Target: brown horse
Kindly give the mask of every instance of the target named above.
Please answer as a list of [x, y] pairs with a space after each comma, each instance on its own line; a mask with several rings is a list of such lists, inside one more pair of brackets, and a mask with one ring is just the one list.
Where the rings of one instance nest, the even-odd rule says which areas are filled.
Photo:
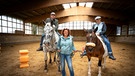
[[[97, 28], [94, 30], [90, 29], [92, 30], [84, 30], [86, 33], [86, 40], [87, 40], [85, 48], [87, 55], [86, 53], [88, 60], [88, 69], [89, 67], [88, 72], [88, 76], [91, 76], [91, 60], [90, 62], [91, 58], [92, 57], [97, 57], [99, 60], [98, 65], [99, 67], [98, 76], [101, 76], [101, 63], [104, 69], [105, 65], [105, 61], [108, 54], [107, 52], [107, 48], [103, 42], [101, 37], [97, 35], [96, 35], [95, 31], [96, 32], [98, 28]], [[102, 63], [103, 61], [103, 65]]]

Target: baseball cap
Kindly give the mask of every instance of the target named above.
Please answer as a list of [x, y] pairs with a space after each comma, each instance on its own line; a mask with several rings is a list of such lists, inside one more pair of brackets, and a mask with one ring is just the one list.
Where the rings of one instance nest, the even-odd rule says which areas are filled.
[[95, 19], [96, 20], [101, 18], [101, 16], [96, 16]]
[[51, 15], [55, 15], [55, 12], [51, 12]]

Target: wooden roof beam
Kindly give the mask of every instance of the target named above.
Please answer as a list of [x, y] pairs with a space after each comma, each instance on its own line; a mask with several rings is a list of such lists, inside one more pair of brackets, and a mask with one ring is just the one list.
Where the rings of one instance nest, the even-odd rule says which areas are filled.
[[[64, 10], [56, 12], [56, 18], [58, 18], [70, 16], [81, 15], [96, 16], [98, 15], [104, 17], [112, 18], [117, 19], [121, 18], [122, 19], [127, 19], [129, 18], [125, 15], [122, 15], [122, 13], [120, 13], [113, 11], [106, 10], [94, 8], [81, 7], [79, 6], [77, 7], [76, 7]], [[48, 17], [50, 17], [50, 14], [43, 14], [45, 15], [38, 16], [30, 19], [26, 19], [25, 22], [35, 22], [43, 20], [47, 18]]]
[[[59, 18], [59, 23], [63, 23], [73, 21], [88, 21], [95, 22], [94, 17], [86, 16], [68, 16], [70, 17]], [[102, 17], [102, 21], [108, 24], [112, 24], [117, 25], [115, 24], [120, 25], [127, 24], [127, 22], [124, 22], [116, 20], [110, 20], [103, 18]]]
[[[20, 4], [13, 5], [8, 7], [4, 7], [3, 9], [0, 9], [0, 14], [10, 14], [20, 11], [24, 11], [35, 10], [41, 8], [50, 7], [48, 6], [53, 6], [66, 3], [81, 2], [107, 2], [108, 3], [109, 2], [118, 3], [124, 0], [115, 0], [117, 1], [111, 0], [63, 0], [65, 1], [61, 0], [38, 0], [32, 1], [28, 0], [27, 2], [24, 2]], [[128, 2], [132, 2], [132, 0], [128, 0]]]

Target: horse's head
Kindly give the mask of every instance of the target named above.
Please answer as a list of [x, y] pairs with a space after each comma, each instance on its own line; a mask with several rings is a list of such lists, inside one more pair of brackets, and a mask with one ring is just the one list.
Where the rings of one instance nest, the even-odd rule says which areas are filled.
[[93, 30], [93, 29], [88, 30], [84, 29], [84, 30], [86, 34], [86, 42], [87, 40], [86, 44], [86, 48], [85, 49], [91, 52], [94, 47], [96, 46], [97, 38], [96, 34], [94, 33], [97, 31], [97, 27], [96, 29]]
[[45, 27], [44, 28], [45, 37], [44, 38], [44, 44], [46, 45], [50, 45], [51, 42], [53, 37], [54, 31], [54, 29], [51, 25], [51, 23], [46, 23]]

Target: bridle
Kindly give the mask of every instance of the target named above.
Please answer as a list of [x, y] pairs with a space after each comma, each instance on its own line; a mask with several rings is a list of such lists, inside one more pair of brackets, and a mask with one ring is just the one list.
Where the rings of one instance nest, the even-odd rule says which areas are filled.
[[89, 47], [90, 45], [91, 49], [90, 51], [94, 49], [96, 45], [93, 41], [92, 43], [92, 33], [89, 34], [89, 39], [90, 41], [86, 43], [86, 47], [87, 45]]

